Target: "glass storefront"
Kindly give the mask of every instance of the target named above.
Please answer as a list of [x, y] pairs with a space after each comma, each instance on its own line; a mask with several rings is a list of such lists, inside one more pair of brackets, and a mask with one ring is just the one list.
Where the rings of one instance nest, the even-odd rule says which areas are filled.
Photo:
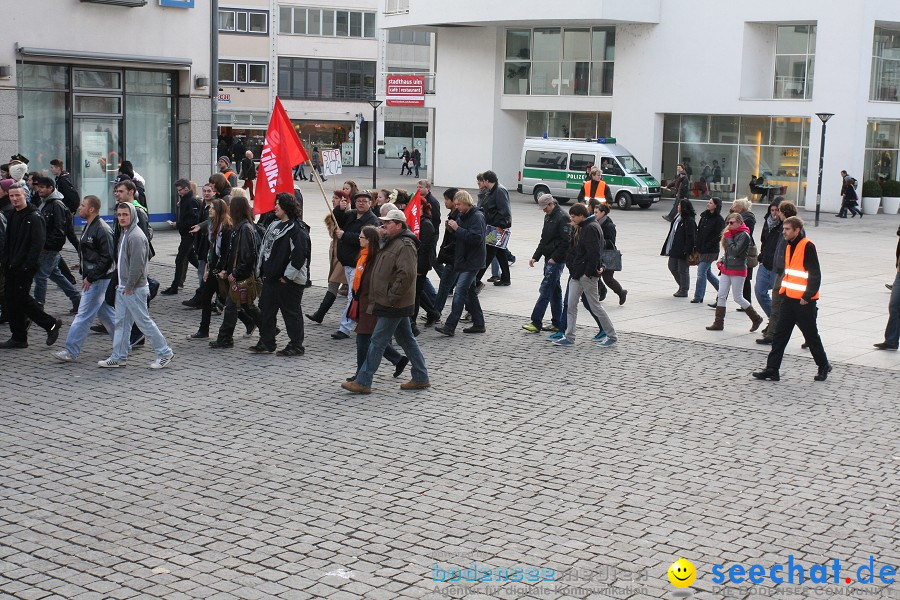
[[[354, 125], [353, 121], [343, 122], [312, 122], [291, 120], [307, 153], [311, 153], [315, 146], [320, 150], [333, 149], [341, 150], [343, 163], [352, 165], [355, 158], [353, 154], [353, 139]], [[349, 157], [347, 155], [349, 149]]]
[[386, 121], [384, 125], [384, 146], [386, 158], [396, 158], [401, 156], [404, 146], [411, 152], [415, 148], [419, 149], [421, 156], [420, 168], [426, 168], [429, 162], [427, 139], [428, 123], [418, 123], [402, 121]]
[[863, 180], [870, 180], [889, 179], [896, 180], [898, 175], [897, 170], [898, 153], [900, 153], [900, 120], [869, 120], [867, 126]]
[[[664, 121], [662, 178], [668, 179], [674, 178], [677, 163], [683, 163], [691, 178], [691, 197], [718, 196], [728, 201], [738, 197], [754, 197], [749, 187], [750, 178], [762, 176], [771, 195], [781, 195], [801, 206], [805, 198], [810, 120], [800, 117], [718, 115], [713, 116], [667, 114]], [[755, 199], [764, 200], [758, 192]]]
[[171, 218], [173, 210], [174, 118], [174, 76], [172, 72], [123, 69], [88, 66], [68, 66], [25, 63], [18, 65], [18, 77], [22, 87], [19, 126], [19, 150], [31, 160], [29, 170], [49, 175], [50, 161], [57, 158], [63, 160], [82, 196], [92, 194], [101, 198], [102, 215], [111, 215], [115, 203], [111, 186], [122, 160], [129, 160], [145, 181], [151, 219], [155, 221]]

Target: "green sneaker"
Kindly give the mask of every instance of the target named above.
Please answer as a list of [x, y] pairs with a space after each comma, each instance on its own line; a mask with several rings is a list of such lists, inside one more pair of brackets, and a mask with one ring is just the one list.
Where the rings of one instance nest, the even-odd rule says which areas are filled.
[[530, 322], [526, 324], [521, 327], [528, 332], [533, 333], [539, 333], [542, 329], [538, 327], [533, 324], [533, 323]]
[[548, 332], [554, 333], [559, 331], [557, 327], [556, 326], [551, 324], [550, 326], [546, 327], [543, 328], [543, 331]]

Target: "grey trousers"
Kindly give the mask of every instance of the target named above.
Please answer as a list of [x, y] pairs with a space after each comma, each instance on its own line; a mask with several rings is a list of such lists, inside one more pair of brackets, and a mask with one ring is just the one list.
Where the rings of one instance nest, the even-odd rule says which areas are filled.
[[567, 325], [565, 337], [574, 342], [579, 301], [583, 293], [586, 297], [591, 310], [598, 320], [603, 330], [611, 341], [617, 340], [617, 334], [612, 322], [599, 299], [598, 283], [599, 277], [583, 276], [579, 279], [570, 278], [568, 285], [567, 310]]
[[668, 267], [675, 280], [679, 286], [679, 292], [688, 292], [690, 288], [690, 274], [688, 262], [685, 258], [671, 257], [668, 258]]

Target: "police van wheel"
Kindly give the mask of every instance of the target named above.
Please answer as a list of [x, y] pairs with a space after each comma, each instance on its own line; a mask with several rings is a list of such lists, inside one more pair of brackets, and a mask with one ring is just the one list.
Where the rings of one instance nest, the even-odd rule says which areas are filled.
[[653, 205], [651, 204], [641, 204], [639, 205], [640, 209], [648, 209]]
[[536, 186], [533, 190], [533, 197], [536, 204], [540, 196], [549, 193], [549, 189], [545, 186]]
[[569, 203], [570, 199], [571, 198], [565, 197], [555, 197], [555, 198], [560, 205], [565, 205]]
[[632, 204], [632, 198], [629, 192], [621, 191], [616, 197], [616, 206], [621, 209], [626, 210], [630, 208]]

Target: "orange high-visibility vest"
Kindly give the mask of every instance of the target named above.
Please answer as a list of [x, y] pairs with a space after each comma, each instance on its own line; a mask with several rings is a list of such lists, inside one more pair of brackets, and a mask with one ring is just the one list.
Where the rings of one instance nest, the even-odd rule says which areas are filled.
[[[809, 238], [803, 238], [796, 245], [796, 247], [792, 255], [790, 243], [787, 245], [785, 251], [785, 263], [786, 267], [780, 291], [782, 293], [793, 299], [801, 299], [806, 291], [809, 275], [808, 271], [804, 269], [805, 249], [809, 242]], [[816, 301], [819, 297], [818, 291], [811, 299]]]
[[604, 181], [599, 181], [596, 190], [596, 196], [592, 196], [590, 189], [593, 182], [593, 179], [588, 179], [584, 184], [583, 189], [585, 201], [587, 201], [592, 198], [595, 198], [602, 203], [606, 203], [605, 193], [606, 185]]

